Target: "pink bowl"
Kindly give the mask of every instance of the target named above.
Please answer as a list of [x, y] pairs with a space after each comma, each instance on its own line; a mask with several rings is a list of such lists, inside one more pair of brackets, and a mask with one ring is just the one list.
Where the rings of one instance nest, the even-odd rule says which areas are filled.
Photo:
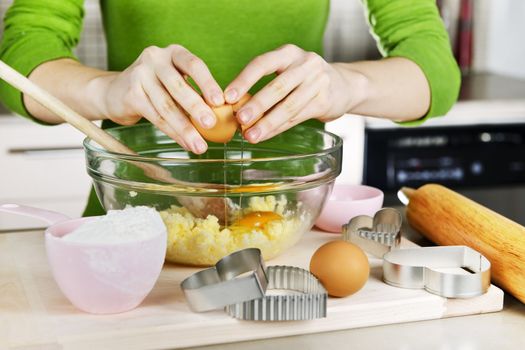
[[79, 309], [90, 313], [99, 314], [119, 313], [130, 310], [138, 306], [150, 292], [159, 276], [164, 262], [167, 242], [166, 231], [146, 240], [114, 244], [104, 244], [69, 242], [60, 239], [93, 217], [63, 221], [55, 224], [48, 228], [45, 233], [45, 243], [48, 260], [54, 278], [64, 295]]
[[346, 224], [352, 218], [359, 215], [366, 215], [373, 216], [382, 207], [383, 203], [384, 195], [382, 191], [373, 187], [361, 185], [335, 184], [332, 191], [323, 208], [321, 213], [317, 219], [315, 225], [320, 229], [331, 232], [342, 232], [342, 225]]

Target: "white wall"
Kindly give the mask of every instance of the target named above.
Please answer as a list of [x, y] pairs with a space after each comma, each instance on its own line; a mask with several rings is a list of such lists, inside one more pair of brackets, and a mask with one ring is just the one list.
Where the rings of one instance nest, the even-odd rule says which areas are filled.
[[[525, 79], [525, 0], [474, 0], [474, 8], [473, 29], [474, 33], [473, 60], [473, 70], [501, 74]], [[329, 22], [325, 36], [325, 56], [330, 61], [352, 61], [376, 56], [377, 52], [363, 13], [363, 7], [360, 0], [331, 0], [331, 10]], [[455, 43], [455, 36], [457, 28], [456, 20], [459, 10], [460, 0], [443, 0], [445, 24], [451, 35], [451, 41]]]
[[475, 0], [474, 7], [475, 12], [474, 17], [474, 37], [473, 68], [478, 71], [486, 71], [525, 79], [525, 1], [521, 0]]
[[329, 61], [341, 61], [346, 62], [378, 57], [379, 53], [366, 21], [363, 4], [361, 0], [331, 0], [330, 10], [330, 14], [324, 38], [324, 56]]

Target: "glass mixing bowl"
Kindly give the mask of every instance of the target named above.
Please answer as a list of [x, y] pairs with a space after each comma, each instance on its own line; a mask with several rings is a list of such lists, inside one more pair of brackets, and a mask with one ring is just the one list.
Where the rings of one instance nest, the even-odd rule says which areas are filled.
[[168, 230], [167, 260], [178, 263], [203, 266], [213, 265], [222, 257], [242, 248], [253, 247], [261, 249], [264, 259], [270, 259], [278, 255], [297, 242], [301, 235], [311, 228], [331, 190], [334, 181], [341, 171], [342, 141], [338, 136], [315, 128], [300, 126], [255, 145], [248, 143], [238, 134], [227, 144], [209, 143], [209, 149], [205, 154], [197, 155], [186, 151], [170, 138], [149, 123], [106, 130], [112, 135], [135, 151], [136, 155], [120, 154], [107, 151], [90, 139], [84, 141], [88, 173], [92, 177], [97, 195], [106, 210], [143, 205], [156, 208], [163, 218]]

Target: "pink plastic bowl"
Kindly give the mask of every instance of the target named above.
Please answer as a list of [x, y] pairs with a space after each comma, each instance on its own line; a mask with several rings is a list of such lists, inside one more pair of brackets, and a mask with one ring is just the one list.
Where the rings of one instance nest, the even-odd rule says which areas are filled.
[[54, 278], [60, 289], [75, 307], [88, 313], [101, 314], [119, 313], [130, 310], [138, 306], [151, 291], [160, 274], [164, 261], [167, 242], [167, 234], [165, 229], [159, 232], [156, 236], [142, 241], [108, 244], [84, 243], [64, 241], [61, 237], [71, 232], [84, 223], [94, 219], [93, 217], [77, 219], [70, 219], [61, 214], [46, 211], [39, 209], [10, 204], [0, 206], [0, 211], [6, 211], [40, 218], [52, 224], [45, 232], [45, 243], [48, 261]]
[[166, 233], [161, 232], [155, 237], [142, 241], [113, 244], [91, 244], [63, 241], [60, 237], [71, 232], [92, 217], [62, 222], [54, 225], [47, 229], [45, 235], [45, 242], [48, 260], [55, 280], [63, 293], [78, 309], [91, 313], [100, 314], [118, 313], [130, 310], [138, 306], [151, 291], [161, 271], [165, 256], [167, 240]]
[[342, 231], [342, 226], [355, 216], [364, 215], [372, 216], [382, 207], [383, 203], [384, 195], [382, 191], [373, 187], [361, 185], [335, 184], [331, 194], [324, 206], [321, 213], [317, 219], [315, 225], [319, 228], [326, 231], [338, 233]]

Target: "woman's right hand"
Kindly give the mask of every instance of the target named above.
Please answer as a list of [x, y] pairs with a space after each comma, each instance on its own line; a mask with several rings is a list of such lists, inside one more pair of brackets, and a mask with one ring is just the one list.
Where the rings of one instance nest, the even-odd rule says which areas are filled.
[[[153, 46], [145, 49], [133, 64], [123, 71], [101, 76], [97, 84], [100, 88], [99, 111], [105, 116], [118, 124], [127, 125], [134, 124], [143, 117], [147, 119], [174, 140], [187, 150], [200, 154], [204, 153], [207, 149], [207, 144], [188, 118], [192, 119], [194, 123], [198, 123], [205, 129], [213, 127], [217, 121], [210, 106], [219, 106], [224, 104], [223, 92], [202, 60], [180, 45], [171, 45], [165, 48], [161, 48]], [[202, 96], [187, 82], [186, 77], [191, 77], [202, 92]]]

